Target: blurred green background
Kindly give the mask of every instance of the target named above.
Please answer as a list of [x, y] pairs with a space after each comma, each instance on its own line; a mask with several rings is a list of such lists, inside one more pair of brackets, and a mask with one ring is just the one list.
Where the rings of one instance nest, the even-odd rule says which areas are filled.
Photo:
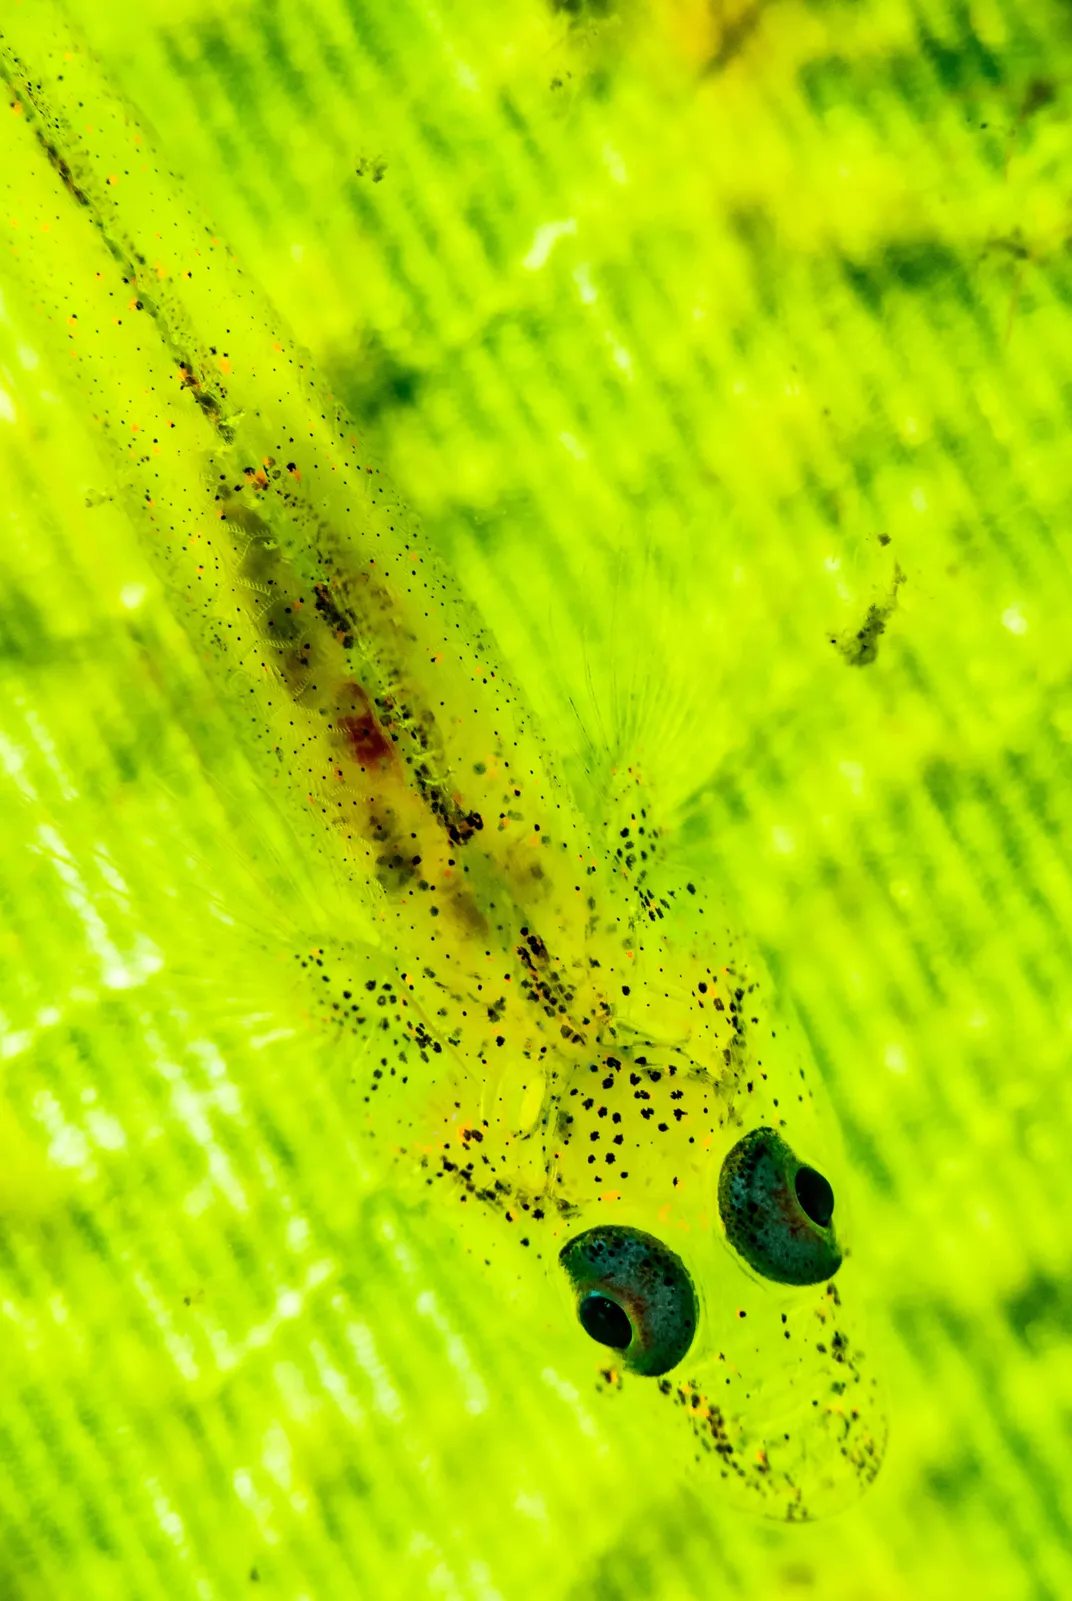
[[1072, 1594], [1072, 995], [1070, 526], [1072, 366], [1072, 9], [1057, 0], [722, 0], [415, 1], [144, 0], [136, 8], [68, 3], [163, 153], [304, 345], [481, 609], [558, 746], [576, 758], [658, 751], [660, 796], [695, 870], [720, 883], [797, 1007], [842, 1123], [855, 1179], [853, 1217], [889, 1390], [890, 1453], [876, 1486], [846, 1515], [799, 1530], [753, 1521], [617, 1446], [611, 1423], [564, 1383], [454, 1240], [450, 1221], [369, 1168], [348, 1131], [346, 1064], [296, 1028], [267, 975], [248, 970], [252, 936], [280, 916], [273, 886], [305, 870], [230, 734], [225, 687], [206, 678], [107, 482], [94, 480], [80, 418], [16, 294], [0, 299], [0, 1061], [0, 1342], [0, 1596], [153, 1597], [765, 1598], [885, 1601], [965, 1593], [991, 1601]]

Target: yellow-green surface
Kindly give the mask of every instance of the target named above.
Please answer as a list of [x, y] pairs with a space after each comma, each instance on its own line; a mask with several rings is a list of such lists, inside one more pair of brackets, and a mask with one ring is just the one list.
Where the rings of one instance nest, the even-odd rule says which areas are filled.
[[[15, 217], [0, 215], [0, 583], [0, 860], [3, 900], [0, 1316], [7, 1382], [0, 1412], [1, 1593], [15, 1597], [798, 1597], [1064, 1597], [1072, 1586], [1070, 1156], [1069, 595], [1069, 362], [1072, 16], [1065, 5], [821, 4], [608, 6], [156, 3], [132, 11], [79, 0], [72, 12], [165, 158], [350, 410], [371, 460], [388, 470], [495, 630], [502, 650], [572, 767], [644, 756], [696, 874], [723, 887], [800, 1014], [846, 1136], [857, 1248], [888, 1388], [891, 1442], [880, 1480], [850, 1512], [802, 1530], [748, 1520], [702, 1483], [679, 1485], [590, 1397], [561, 1384], [540, 1340], [456, 1241], [449, 1212], [420, 1207], [353, 1139], [348, 1071], [249, 959], [291, 895], [323, 897], [231, 731], [228, 683], [199, 660], [145, 551], [140, 517], [68, 385], [56, 331], [23, 275]], [[0, 175], [26, 132], [5, 106]], [[23, 0], [10, 26], [33, 40], [35, 0]]]

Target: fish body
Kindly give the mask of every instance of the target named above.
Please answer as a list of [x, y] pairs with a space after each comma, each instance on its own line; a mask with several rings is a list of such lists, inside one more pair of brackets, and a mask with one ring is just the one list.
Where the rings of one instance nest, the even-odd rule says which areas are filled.
[[[841, 1502], [875, 1475], [883, 1450], [882, 1407], [843, 1296], [850, 1244], [835, 1232], [824, 1195], [843, 1191], [836, 1145], [760, 969], [731, 934], [707, 889], [675, 873], [643, 770], [626, 766], [582, 809], [556, 767], [554, 730], [541, 736], [483, 629], [303, 357], [275, 332], [270, 310], [156, 161], [134, 119], [46, 6], [0, 28], [0, 64], [12, 101], [0, 181], [20, 234], [11, 271], [70, 358], [70, 381], [99, 425], [101, 453], [186, 625], [233, 711], [236, 734], [291, 821], [295, 843], [342, 891], [288, 952], [302, 1011], [353, 1055], [357, 1116], [369, 1141], [467, 1219], [494, 1219], [506, 1250], [538, 1263], [550, 1317], [575, 1328], [578, 1362], [615, 1405], [630, 1397], [671, 1423], [681, 1463], [716, 1475], [745, 1501], [799, 1519]], [[70, 115], [79, 101], [96, 109], [91, 127]]]

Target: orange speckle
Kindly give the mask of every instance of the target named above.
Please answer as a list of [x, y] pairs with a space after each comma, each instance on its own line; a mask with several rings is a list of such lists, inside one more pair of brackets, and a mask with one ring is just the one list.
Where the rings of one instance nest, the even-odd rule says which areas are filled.
[[230, 374], [232, 370], [232, 364], [228, 358], [224, 357], [219, 359], [218, 364], [219, 371], [224, 374]]
[[15, 116], [23, 115], [24, 111], [23, 103], [19, 100], [13, 102], [10, 109]]
[[119, 179], [117, 174], [110, 174], [107, 181], [110, 186], [118, 185]]

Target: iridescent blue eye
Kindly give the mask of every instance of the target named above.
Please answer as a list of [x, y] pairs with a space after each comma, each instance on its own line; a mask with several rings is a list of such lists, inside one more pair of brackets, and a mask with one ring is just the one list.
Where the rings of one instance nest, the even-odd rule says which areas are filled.
[[719, 1208], [728, 1241], [758, 1274], [776, 1282], [801, 1286], [824, 1281], [836, 1273], [842, 1259], [833, 1224], [834, 1196], [830, 1183], [815, 1169], [800, 1162], [784, 1139], [771, 1128], [757, 1128], [741, 1138], [724, 1160], [719, 1181]]
[[698, 1307], [691, 1279], [681, 1259], [657, 1239], [637, 1229], [619, 1226], [602, 1226], [585, 1231], [566, 1244], [559, 1257], [574, 1292], [578, 1319], [585, 1332], [594, 1340], [620, 1353], [624, 1367], [645, 1376], [659, 1376], [677, 1365], [686, 1355], [696, 1331]]

